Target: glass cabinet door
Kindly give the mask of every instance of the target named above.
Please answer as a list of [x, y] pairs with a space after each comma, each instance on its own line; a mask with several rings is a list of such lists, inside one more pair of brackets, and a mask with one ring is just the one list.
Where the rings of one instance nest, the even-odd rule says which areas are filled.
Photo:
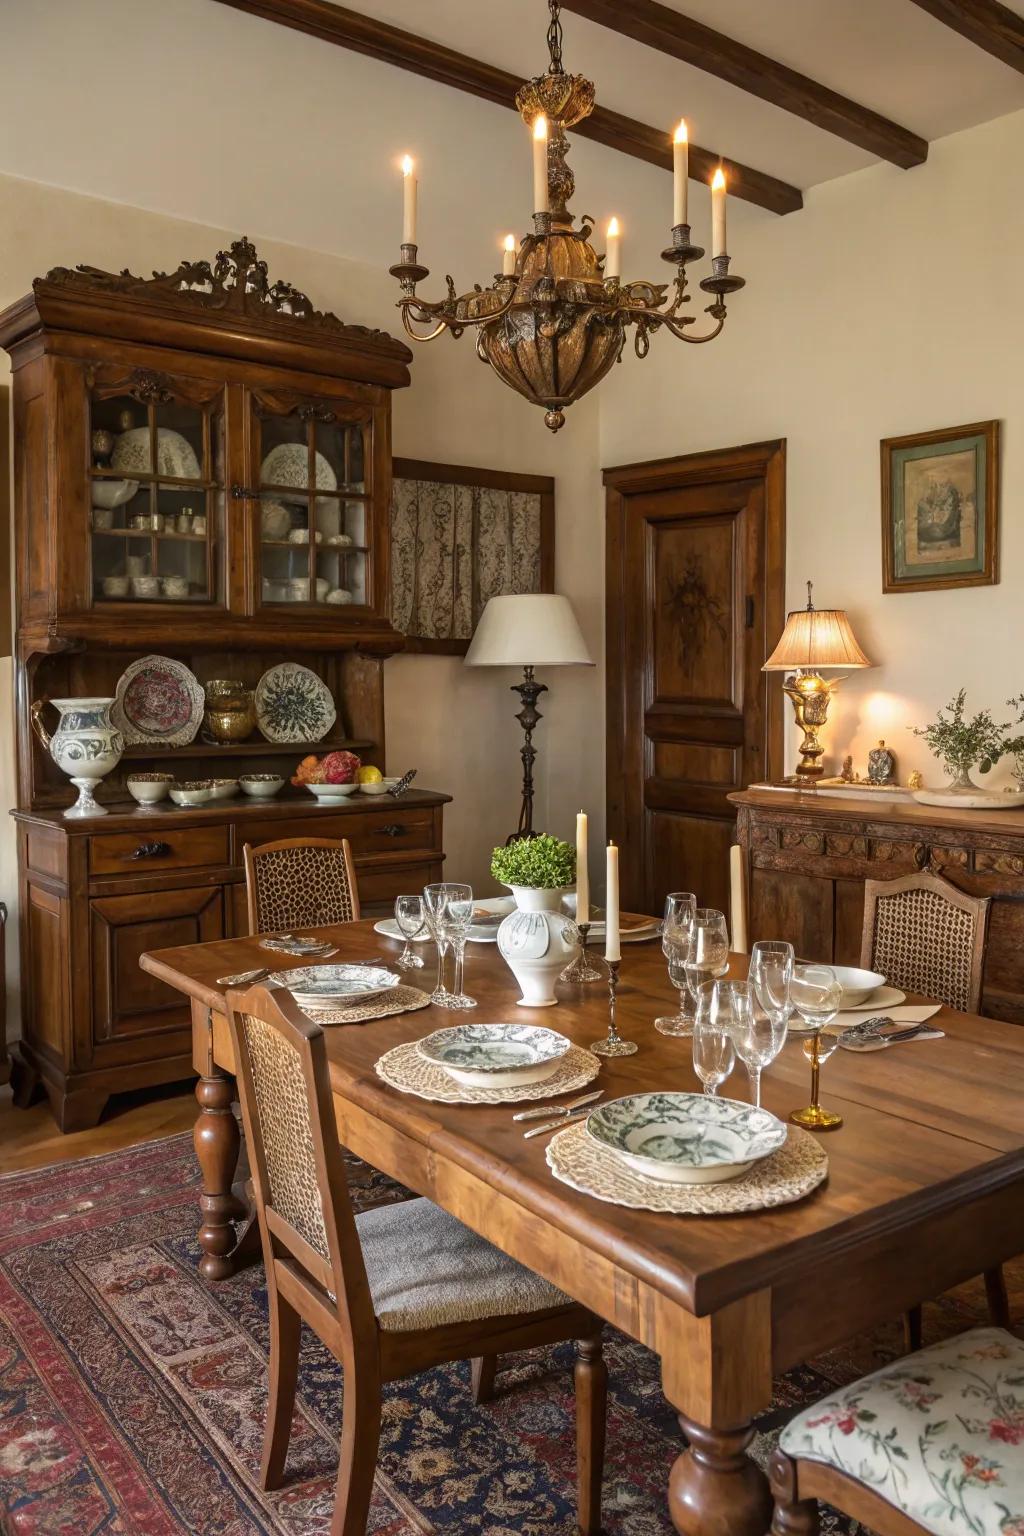
[[368, 467], [370, 460], [370, 414], [343, 403], [295, 403], [279, 397], [272, 401], [260, 397], [254, 404], [258, 449], [258, 545], [260, 552], [260, 600], [262, 605], [365, 606], [368, 602], [370, 544]]
[[90, 457], [91, 585], [93, 601], [177, 604], [222, 604], [225, 461], [223, 387], [137, 371], [127, 379], [93, 381], [90, 391]]

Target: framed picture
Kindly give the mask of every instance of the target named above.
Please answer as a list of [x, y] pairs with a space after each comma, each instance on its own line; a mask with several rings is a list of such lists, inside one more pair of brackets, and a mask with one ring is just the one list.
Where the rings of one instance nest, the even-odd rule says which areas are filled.
[[883, 592], [919, 591], [997, 583], [998, 579], [998, 421], [993, 421], [881, 440]]
[[398, 458], [394, 459], [390, 529], [391, 622], [407, 636], [407, 650], [438, 654], [464, 655], [486, 601], [494, 595], [552, 591], [554, 575], [554, 482], [553, 478]]

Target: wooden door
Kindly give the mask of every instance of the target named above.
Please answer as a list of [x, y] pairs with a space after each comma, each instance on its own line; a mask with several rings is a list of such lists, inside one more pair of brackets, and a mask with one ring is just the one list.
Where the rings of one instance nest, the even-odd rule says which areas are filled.
[[734, 839], [735, 814], [727, 794], [781, 771], [782, 725], [780, 692], [769, 694], [761, 667], [784, 624], [785, 444], [775, 442], [607, 470], [607, 779], [609, 836], [622, 846], [622, 902], [633, 910], [659, 913], [669, 890], [693, 890], [700, 904], [728, 910], [729, 848]]

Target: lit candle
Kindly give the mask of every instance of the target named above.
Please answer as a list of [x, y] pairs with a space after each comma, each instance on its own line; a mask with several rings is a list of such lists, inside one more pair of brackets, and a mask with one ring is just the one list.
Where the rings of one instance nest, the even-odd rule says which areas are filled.
[[582, 809], [577, 815], [576, 832], [576, 857], [577, 879], [576, 918], [578, 923], [589, 923], [589, 910], [590, 906], [588, 860], [588, 817]]
[[620, 271], [620, 234], [618, 221], [616, 217], [612, 217], [607, 225], [606, 248], [606, 257], [604, 271], [605, 278], [619, 279]]
[[514, 275], [515, 269], [515, 236], [509, 233], [505, 238], [504, 242], [502, 271], [505, 276]]
[[680, 121], [675, 131], [673, 142], [674, 197], [673, 202], [673, 227], [688, 223], [688, 136], [686, 119]]
[[417, 244], [417, 180], [414, 173], [415, 167], [414, 162], [410, 156], [404, 155], [401, 164], [403, 176], [403, 244]]
[[613, 843], [609, 843], [606, 853], [606, 936], [605, 957], [606, 961], [619, 961], [621, 957], [619, 910], [619, 850]]
[[711, 184], [712, 206], [712, 256], [716, 257], [727, 253], [726, 234], [726, 183], [723, 171], [720, 166], [714, 174]]
[[533, 190], [534, 212], [549, 212], [548, 176], [548, 126], [546, 117], [542, 114], [535, 119], [533, 130]]

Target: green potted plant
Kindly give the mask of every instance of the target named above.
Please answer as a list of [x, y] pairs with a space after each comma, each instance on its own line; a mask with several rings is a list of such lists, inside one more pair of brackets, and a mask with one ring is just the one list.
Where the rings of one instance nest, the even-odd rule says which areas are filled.
[[[1008, 757], [1013, 761], [1011, 770], [1017, 790], [1024, 793], [1024, 733], [1006, 737], [1000, 741], [996, 750], [990, 753], [980, 765], [981, 772], [987, 773], [1004, 757]], [[1016, 727], [1024, 726], [1024, 695], [1008, 699], [1006, 704], [1017, 712], [1011, 724]]]
[[991, 765], [1000, 755], [1007, 723], [996, 724], [990, 711], [984, 709], [969, 719], [965, 717], [966, 689], [961, 689], [945, 708], [938, 710], [935, 720], [923, 728], [911, 727], [913, 734], [925, 740], [933, 754], [943, 765], [951, 777], [947, 788], [952, 791], [977, 792], [978, 788], [970, 777], [970, 770], [976, 766]]
[[573, 845], [549, 834], [542, 834], [534, 837], [524, 838], [494, 849], [490, 867], [492, 877], [512, 890], [520, 911], [559, 911], [563, 893], [574, 885], [576, 877], [576, 853]]

